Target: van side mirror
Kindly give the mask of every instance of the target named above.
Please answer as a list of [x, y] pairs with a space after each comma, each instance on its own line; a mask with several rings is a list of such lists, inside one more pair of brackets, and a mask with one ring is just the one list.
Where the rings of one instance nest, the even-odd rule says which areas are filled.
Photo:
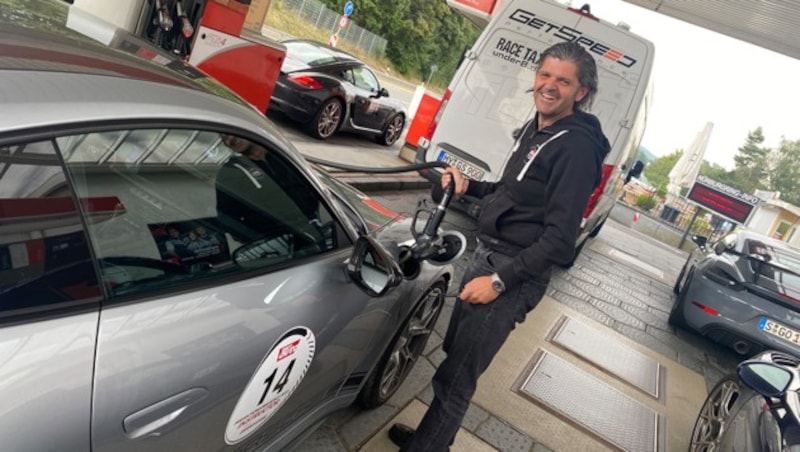
[[645, 166], [644, 162], [640, 160], [636, 160], [627, 174], [625, 179], [625, 183], [629, 183], [632, 178], [639, 178], [641, 175]]
[[372, 297], [378, 297], [387, 293], [402, 282], [403, 276], [399, 265], [381, 245], [370, 236], [361, 236], [357, 241], [351, 256], [346, 265], [347, 272], [352, 281], [361, 289]]

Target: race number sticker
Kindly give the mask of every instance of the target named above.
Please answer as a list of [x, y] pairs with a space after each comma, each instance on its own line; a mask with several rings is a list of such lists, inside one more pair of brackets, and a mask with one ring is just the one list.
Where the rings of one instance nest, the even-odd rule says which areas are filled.
[[290, 330], [274, 345], [253, 376], [239, 399], [229, 420], [225, 433], [225, 443], [232, 445], [241, 441], [254, 432], [272, 417], [289, 398], [305, 376], [315, 353], [315, 338], [313, 332], [305, 327], [297, 327]]

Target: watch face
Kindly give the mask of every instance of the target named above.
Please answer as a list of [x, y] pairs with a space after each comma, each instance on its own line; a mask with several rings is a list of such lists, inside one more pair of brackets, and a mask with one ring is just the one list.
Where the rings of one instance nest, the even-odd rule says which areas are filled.
[[498, 281], [492, 281], [492, 286], [494, 290], [498, 292], [502, 292], [504, 291], [504, 287], [502, 282]]

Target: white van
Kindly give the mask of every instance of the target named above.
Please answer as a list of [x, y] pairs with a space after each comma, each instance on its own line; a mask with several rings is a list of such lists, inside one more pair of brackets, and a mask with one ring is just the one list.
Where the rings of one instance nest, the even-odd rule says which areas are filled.
[[[598, 233], [630, 175], [638, 176], [642, 166], [633, 162], [644, 131], [651, 88], [650, 83], [654, 52], [653, 43], [630, 32], [626, 26], [615, 26], [590, 14], [587, 5], [579, 10], [548, 0], [507, 0], [503, 8], [497, 11], [472, 48], [467, 50], [463, 60], [442, 100], [441, 106], [428, 131], [420, 140], [415, 159], [419, 162], [440, 160], [458, 168], [470, 178], [491, 181], [499, 180], [515, 146], [514, 133], [533, 117], [535, 108], [530, 90], [533, 84], [534, 71], [540, 55], [546, 48], [561, 41], [573, 41], [582, 44], [596, 58], [600, 88], [589, 112], [597, 116], [612, 148], [604, 162], [602, 182], [590, 199], [576, 246], [581, 247], [587, 238]], [[463, 197], [451, 204], [476, 217], [480, 209], [478, 200]], [[441, 171], [427, 170], [421, 174], [433, 182], [435, 189], [440, 186]]]

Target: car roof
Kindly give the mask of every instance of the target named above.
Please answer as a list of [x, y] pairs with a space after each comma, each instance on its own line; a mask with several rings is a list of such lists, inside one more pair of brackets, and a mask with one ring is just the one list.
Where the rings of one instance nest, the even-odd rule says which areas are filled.
[[315, 41], [303, 39], [289, 39], [281, 42], [286, 46], [287, 54], [284, 63], [283, 71], [288, 72], [311, 69], [328, 66], [345, 65], [365, 65], [362, 61], [356, 57], [346, 52], [323, 44]]
[[[14, 112], [0, 116], [0, 141], [13, 136], [15, 131], [45, 129], [55, 126], [141, 119], [210, 122], [226, 124], [246, 130], [258, 129], [292, 148], [261, 113], [224, 87], [198, 70], [136, 36], [115, 27], [73, 6], [51, 0], [34, 3], [37, 7], [19, 9], [4, 3], [0, 5], [0, 102], [6, 112]], [[37, 10], [43, 4], [48, 7]]]

